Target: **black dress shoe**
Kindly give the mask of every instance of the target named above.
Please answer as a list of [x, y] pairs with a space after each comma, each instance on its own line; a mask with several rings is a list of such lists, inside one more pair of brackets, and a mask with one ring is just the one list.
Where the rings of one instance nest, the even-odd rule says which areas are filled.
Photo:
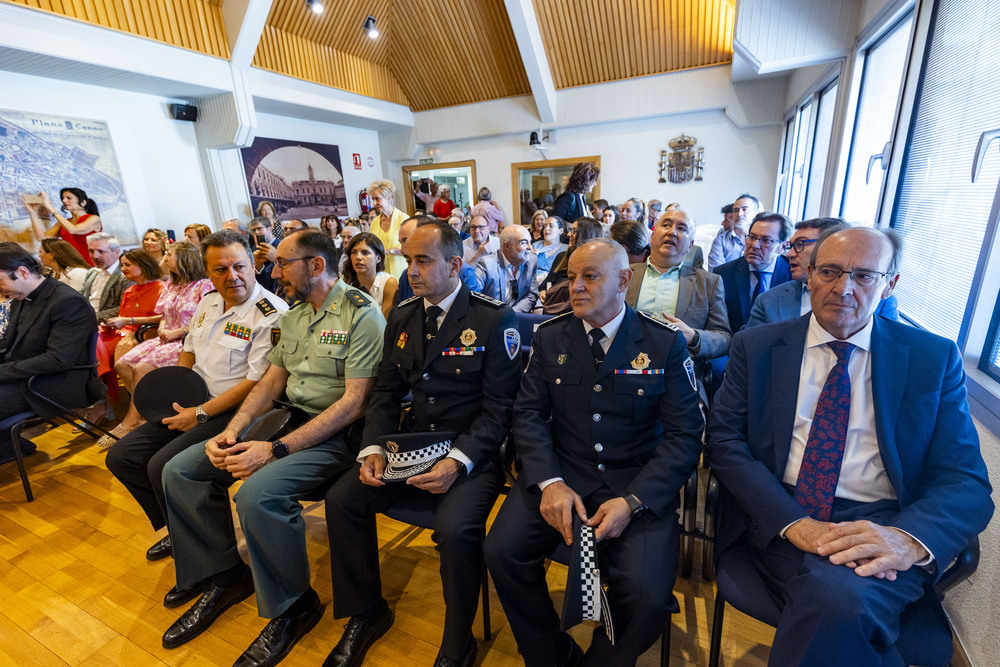
[[381, 609], [376, 618], [369, 622], [363, 621], [359, 616], [352, 617], [345, 627], [345, 631], [335, 647], [324, 662], [322, 667], [358, 667], [363, 663], [365, 655], [370, 646], [390, 628], [394, 619], [393, 613], [384, 600], [381, 603]]
[[216, 618], [227, 609], [250, 596], [254, 591], [252, 575], [248, 566], [241, 579], [234, 585], [226, 587], [209, 584], [199, 600], [188, 610], [167, 630], [162, 639], [163, 647], [169, 649], [178, 647], [196, 637], [209, 628]]
[[194, 599], [202, 594], [207, 586], [208, 580], [197, 583], [186, 589], [178, 591], [176, 585], [167, 592], [163, 600], [163, 606], [167, 608], [174, 608], [184, 604]]
[[569, 656], [564, 660], [558, 664], [558, 667], [579, 667], [583, 664], [584, 654], [581, 648], [574, 639], [570, 638]]
[[297, 615], [281, 615], [271, 620], [257, 638], [235, 663], [233, 667], [270, 667], [279, 663], [290, 651], [299, 640], [313, 628], [322, 617], [324, 608], [314, 590], [310, 589], [307, 594], [311, 596], [308, 609]]
[[146, 559], [149, 561], [157, 561], [172, 556], [171, 537], [168, 535], [149, 548], [146, 553]]
[[453, 659], [445, 656], [439, 651], [433, 667], [472, 667], [476, 658], [478, 647], [477, 643], [474, 638], [470, 638], [469, 646], [465, 654], [459, 659]]

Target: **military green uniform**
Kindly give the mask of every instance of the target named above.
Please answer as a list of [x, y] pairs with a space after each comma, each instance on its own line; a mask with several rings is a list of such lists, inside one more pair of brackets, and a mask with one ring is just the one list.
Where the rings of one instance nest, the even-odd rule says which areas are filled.
[[[353, 465], [356, 455], [339, 432], [320, 443], [269, 463], [251, 475], [234, 496], [252, 567], [260, 616], [270, 619], [281, 614], [310, 587], [309, 564], [299, 497]], [[290, 309], [281, 319], [281, 338], [267, 359], [289, 372], [286, 394], [298, 406], [315, 416], [343, 397], [346, 379], [375, 377], [381, 357], [385, 321], [378, 306], [366, 295], [338, 280], [317, 313], [307, 302]], [[236, 480], [228, 473], [211, 466], [203, 447], [192, 447], [173, 458], [164, 470], [163, 477], [179, 591], [207, 577], [233, 567], [240, 562], [226, 489]]]

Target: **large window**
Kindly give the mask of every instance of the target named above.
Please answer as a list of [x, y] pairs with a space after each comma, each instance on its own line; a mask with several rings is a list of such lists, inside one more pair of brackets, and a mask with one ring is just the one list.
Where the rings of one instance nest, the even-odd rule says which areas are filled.
[[782, 154], [782, 163], [778, 186], [778, 210], [796, 220], [811, 218], [819, 215], [833, 124], [838, 86], [835, 79], [819, 88], [798, 105], [792, 115], [786, 120]]

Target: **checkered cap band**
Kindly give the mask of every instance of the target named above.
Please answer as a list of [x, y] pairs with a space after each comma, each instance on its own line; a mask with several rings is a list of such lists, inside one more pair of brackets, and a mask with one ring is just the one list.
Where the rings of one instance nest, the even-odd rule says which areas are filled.
[[582, 620], [601, 621], [601, 607], [602, 609], [600, 572], [598, 562], [596, 544], [593, 527], [582, 525], [580, 536], [581, 541], [580, 550], [581, 565], [580, 570], [582, 597]]
[[387, 453], [387, 461], [389, 466], [395, 468], [412, 466], [439, 458], [447, 454], [451, 449], [451, 440], [447, 440], [416, 450], [405, 452]]

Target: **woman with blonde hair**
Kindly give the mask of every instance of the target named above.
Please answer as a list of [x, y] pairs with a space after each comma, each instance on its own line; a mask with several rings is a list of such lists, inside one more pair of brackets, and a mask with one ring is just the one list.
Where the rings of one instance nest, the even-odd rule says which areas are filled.
[[185, 239], [199, 248], [204, 239], [208, 236], [212, 234], [212, 230], [207, 225], [199, 223], [192, 223], [185, 228], [184, 233]]
[[52, 270], [52, 277], [70, 286], [79, 291], [82, 286], [88, 272], [91, 268], [77, 250], [69, 243], [61, 239], [47, 238], [42, 240], [39, 252], [39, 259], [44, 266]]
[[160, 277], [165, 279], [169, 277], [169, 269], [165, 264], [168, 241], [168, 235], [164, 230], [156, 228], [148, 228], [144, 234], [142, 241], [142, 248], [148, 252], [157, 262], [160, 267]]
[[373, 200], [378, 216], [372, 220], [370, 230], [382, 243], [386, 251], [385, 270], [397, 280], [406, 269], [406, 264], [398, 237], [399, 227], [408, 216], [394, 206], [395, 185], [390, 181], [383, 178], [375, 181], [369, 186], [368, 191]]

